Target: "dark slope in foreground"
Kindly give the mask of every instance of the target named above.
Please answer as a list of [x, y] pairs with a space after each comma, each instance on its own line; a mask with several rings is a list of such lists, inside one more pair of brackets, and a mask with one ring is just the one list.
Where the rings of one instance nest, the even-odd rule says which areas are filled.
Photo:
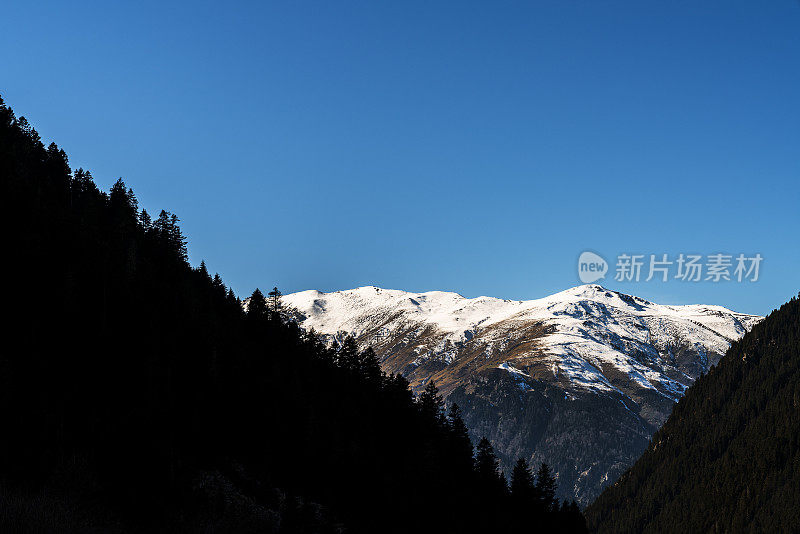
[[791, 532], [800, 528], [800, 300], [793, 298], [733, 345], [719, 365], [695, 383], [676, 406], [667, 422], [654, 436], [647, 450], [637, 463], [587, 509], [587, 518], [597, 532]]
[[0, 213], [4, 219], [6, 319], [0, 359], [0, 531], [61, 532], [167, 531], [172, 532], [520, 532], [530, 525], [557, 524], [560, 530], [580, 531], [582, 518], [576, 507], [553, 503], [554, 481], [544, 475], [536, 488], [522, 468], [509, 494], [488, 441], [482, 444], [474, 463], [465, 427], [456, 413], [447, 418], [433, 389], [415, 401], [403, 377], [383, 374], [372, 351], [358, 352], [351, 340], [331, 350], [287, 320], [255, 291], [246, 314], [238, 298], [204, 267], [190, 268], [177, 218], [165, 212], [153, 220], [138, 208], [134, 194], [119, 180], [108, 194], [99, 191], [87, 172], [70, 170], [65, 153], [53, 145], [45, 149], [36, 132], [0, 101]]

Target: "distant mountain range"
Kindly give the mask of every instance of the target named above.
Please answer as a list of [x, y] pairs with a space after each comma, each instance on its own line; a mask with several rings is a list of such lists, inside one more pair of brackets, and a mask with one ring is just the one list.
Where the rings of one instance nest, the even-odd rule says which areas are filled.
[[448, 292], [413, 293], [370, 286], [330, 293], [309, 290], [282, 297], [299, 324], [332, 340], [352, 334], [362, 348], [373, 346], [386, 372], [403, 373], [417, 391], [432, 379], [449, 402], [459, 403], [474, 441], [485, 435], [492, 441], [506, 469], [520, 456], [535, 463], [546, 461], [557, 473], [561, 497], [575, 498], [585, 506], [639, 457], [654, 432], [662, 425], [687, 388], [721, 358], [730, 345], [763, 318], [711, 305], [664, 306], [595, 285], [581, 285], [538, 300], [518, 301], [486, 297], [468, 298]]

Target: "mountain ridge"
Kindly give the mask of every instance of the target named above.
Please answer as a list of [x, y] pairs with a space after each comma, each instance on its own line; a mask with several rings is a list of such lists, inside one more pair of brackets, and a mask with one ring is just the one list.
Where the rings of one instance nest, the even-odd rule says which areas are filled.
[[[482, 296], [471, 299], [452, 292], [433, 291], [416, 293], [369, 286], [328, 293], [311, 290], [286, 295], [281, 300], [301, 327], [314, 330], [331, 342], [352, 335], [362, 348], [373, 347], [385, 371], [404, 374], [417, 392], [433, 379], [448, 401], [460, 404], [474, 439], [486, 434], [493, 440], [506, 468], [520, 455], [531, 461], [546, 461], [556, 468], [565, 496], [586, 504], [633, 462], [692, 382], [720, 360], [727, 348], [762, 318], [712, 304], [664, 305], [588, 283], [535, 300], [513, 300]], [[614, 451], [601, 460], [590, 449], [602, 445]], [[586, 442], [580, 447], [565, 446], [567, 440]], [[570, 414], [584, 422], [570, 425]], [[580, 427], [589, 437], [572, 435]]]
[[609, 487], [587, 509], [587, 518], [596, 532], [795, 532], [800, 521], [800, 503], [798, 499], [800, 452], [800, 411], [800, 295], [774, 311], [732, 346], [719, 364], [697, 381], [677, 405], [667, 421], [653, 437], [646, 451], [616, 483]]
[[[396, 327], [396, 314], [401, 313], [405, 322], [417, 321], [442, 333], [440, 342], [458, 344], [472, 341], [480, 330], [496, 326], [504, 321], [518, 323], [529, 321], [551, 324], [556, 320], [568, 322], [566, 331], [549, 332], [542, 335], [543, 348], [550, 350], [550, 356], [570, 357], [574, 353], [596, 352], [605, 341], [589, 338], [590, 346], [579, 346], [586, 343], [587, 331], [579, 323], [589, 317], [622, 309], [625, 313], [641, 318], [648, 328], [644, 338], [625, 332], [632, 341], [644, 344], [667, 343], [664, 338], [675, 333], [648, 319], [655, 317], [670, 319], [689, 329], [688, 335], [707, 349], [722, 353], [729, 344], [760, 320], [759, 316], [735, 312], [721, 306], [701, 304], [677, 305], [659, 305], [638, 297], [607, 289], [597, 284], [584, 284], [539, 299], [514, 300], [483, 296], [470, 298], [452, 292], [432, 291], [416, 293], [369, 286], [327, 293], [309, 290], [284, 296], [282, 301], [301, 313], [297, 317], [301, 325], [328, 336], [336, 336], [345, 331], [363, 343], [369, 343], [380, 352], [392, 333], [381, 329]], [[585, 386], [608, 390], [609, 384], [590, 369], [571, 369], [568, 360], [562, 368], [578, 386], [583, 381]], [[678, 387], [670, 377], [658, 377], [634, 364], [634, 369], [625, 369], [646, 389], [650, 381], [661, 381], [666, 389]], [[452, 363], [452, 355], [443, 347], [438, 351], [446, 363]], [[600, 358], [615, 363], [613, 354], [602, 354]], [[585, 309], [589, 302], [599, 304], [598, 310]], [[678, 399], [681, 393], [672, 391], [671, 399]], [[651, 339], [654, 329], [659, 339]]]

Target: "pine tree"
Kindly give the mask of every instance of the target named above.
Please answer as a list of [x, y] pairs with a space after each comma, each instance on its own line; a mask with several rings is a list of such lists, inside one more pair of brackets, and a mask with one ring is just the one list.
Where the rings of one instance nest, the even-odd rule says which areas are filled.
[[180, 220], [175, 214], [171, 214], [169, 225], [169, 241], [178, 259], [185, 263], [188, 259], [187, 252], [187, 245], [186, 247], [187, 240], [183, 234], [178, 223]]
[[505, 487], [505, 479], [499, 468], [499, 461], [489, 440], [484, 436], [479, 442], [476, 448], [475, 465], [475, 471], [480, 481], [488, 486], [498, 488], [500, 481]]
[[[507, 498], [507, 487], [505, 478], [499, 468], [499, 461], [489, 440], [484, 436], [479, 442], [476, 448], [475, 462], [474, 467], [477, 485], [476, 497], [481, 506], [496, 508], [502, 507]], [[499, 517], [491, 520], [485, 516], [478, 526], [480, 531], [504, 531], [507, 525], [498, 523]], [[509, 518], [503, 517], [504, 523]]]
[[198, 271], [201, 276], [203, 280], [208, 280], [210, 281], [211, 279], [209, 274], [205, 263], [202, 259], [199, 268], [198, 266]]
[[266, 300], [260, 290], [256, 287], [248, 301], [247, 314], [248, 319], [255, 320], [261, 320], [267, 317], [268, 312]]
[[336, 361], [339, 366], [352, 372], [358, 373], [359, 369], [359, 354], [357, 342], [353, 337], [348, 335], [344, 339], [341, 345], [336, 352]]
[[444, 402], [440, 396], [434, 380], [430, 379], [427, 383], [425, 388], [418, 398], [418, 403], [420, 411], [427, 420], [432, 422], [435, 426], [444, 422]]
[[538, 521], [542, 522], [545, 512], [538, 505], [536, 498], [537, 493], [535, 489], [534, 478], [528, 463], [524, 458], [519, 458], [512, 471], [510, 486], [511, 501], [512, 507], [510, 515], [510, 520], [512, 531], [517, 532], [522, 532], [528, 529], [524, 527], [530, 523], [530, 517], [531, 511], [535, 516], [539, 516]]
[[510, 487], [510, 491], [512, 496], [519, 505], [532, 504], [534, 496], [534, 478], [528, 463], [524, 458], [519, 458], [512, 471]]
[[128, 203], [133, 212], [131, 217], [135, 219], [138, 212], [138, 206], [139, 208], [138, 200], [136, 197], [132, 188], [128, 188], [126, 195], [127, 195]]
[[539, 501], [543, 510], [550, 512], [557, 509], [558, 503], [555, 498], [557, 486], [556, 479], [548, 465], [543, 462], [540, 467], [537, 473], [535, 487]]
[[380, 386], [383, 378], [383, 374], [377, 357], [373, 349], [369, 347], [359, 355], [359, 371], [361, 376], [368, 382], [376, 386]]
[[271, 313], [275, 319], [280, 318], [282, 308], [282, 304], [281, 300], [282, 294], [277, 287], [274, 287], [273, 290], [268, 293], [269, 301], [269, 308]]
[[474, 451], [472, 443], [469, 437], [468, 429], [462, 418], [459, 406], [454, 402], [450, 407], [447, 420], [451, 439], [454, 461], [460, 468], [472, 465]]
[[231, 288], [229, 288], [226, 297], [227, 302], [230, 308], [236, 310], [238, 314], [243, 313], [241, 300], [237, 297]]
[[120, 233], [124, 239], [129, 239], [138, 220], [138, 204], [132, 191], [129, 190], [121, 178], [119, 178], [112, 187], [109, 194], [109, 209], [114, 230]]
[[152, 222], [152, 218], [144, 208], [140, 213], [139, 220], [140, 224], [145, 231], [147, 231], [151, 228]]
[[224, 283], [219, 273], [215, 273], [213, 279], [212, 284], [216, 291], [223, 297], [226, 295], [226, 288]]

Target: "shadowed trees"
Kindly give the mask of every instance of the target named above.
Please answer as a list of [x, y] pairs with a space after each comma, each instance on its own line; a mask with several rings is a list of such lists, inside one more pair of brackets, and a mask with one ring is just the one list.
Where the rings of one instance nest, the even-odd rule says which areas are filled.
[[433, 382], [415, 399], [404, 377], [382, 373], [375, 354], [348, 337], [338, 347], [299, 327], [282, 312], [277, 288], [266, 297], [256, 288], [245, 306], [218, 274], [212, 277], [205, 262], [196, 268], [188, 265], [186, 241], [175, 215], [163, 210], [154, 218], [140, 207], [131, 189], [119, 179], [107, 194], [96, 187], [88, 170], [70, 170], [66, 154], [54, 144], [45, 148], [35, 130], [0, 101], [0, 209], [7, 231], [7, 301], [13, 312], [0, 356], [0, 420], [5, 434], [0, 443], [0, 502], [15, 503], [16, 516], [0, 515], [0, 530], [13, 530], [17, 524], [48, 524], [39, 530], [339, 532], [344, 525], [348, 532], [473, 531], [516, 532], [505, 516], [510, 497], [489, 441], [482, 440], [473, 466], [472, 447], [456, 406], [447, 414]]
[[800, 524], [800, 366], [800, 300], [798, 296], [771, 313], [731, 346], [718, 365], [696, 381], [676, 405], [666, 423], [651, 439], [649, 447], [636, 463], [587, 508], [587, 516], [594, 529], [600, 532], [791, 532]]

